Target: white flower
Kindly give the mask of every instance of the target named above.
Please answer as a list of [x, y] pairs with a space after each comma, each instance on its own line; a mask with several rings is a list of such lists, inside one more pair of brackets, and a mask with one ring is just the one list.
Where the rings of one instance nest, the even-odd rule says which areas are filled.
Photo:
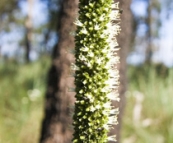
[[110, 125], [104, 124], [103, 127], [104, 128], [107, 130], [109, 130], [113, 127]]
[[119, 94], [114, 92], [110, 92], [112, 93], [107, 94], [107, 96], [110, 100], [114, 100], [119, 102], [120, 100], [120, 98], [118, 98]]
[[103, 107], [107, 109], [111, 109], [111, 102], [107, 102], [103, 104]]
[[106, 87], [102, 89], [101, 88], [101, 92], [108, 92], [110, 90], [108, 89], [110, 88]]
[[106, 24], [107, 28], [110, 28], [112, 26], [111, 22], [110, 22]]
[[113, 78], [119, 78], [120, 76], [119, 75], [119, 71], [117, 70], [108, 70], [109, 74], [110, 77]]
[[99, 30], [101, 28], [97, 25], [95, 25], [94, 29], [97, 30]]
[[91, 113], [92, 111], [93, 113], [96, 109], [92, 106], [90, 108]]
[[119, 10], [112, 10], [109, 16], [111, 20], [120, 20], [120, 15]]
[[74, 23], [75, 25], [83, 27], [82, 26], [84, 25], [77, 19]]
[[99, 64], [97, 65], [101, 65], [103, 60], [103, 58], [99, 58], [101, 57], [95, 59], [97, 60], [95, 61]]
[[94, 57], [94, 53], [93, 52], [89, 52], [88, 55], [90, 57]]
[[90, 62], [85, 63], [87, 64], [87, 66], [91, 68], [92, 66]]
[[113, 46], [113, 44], [115, 48], [116, 46], [117, 48], [118, 44], [116, 40], [111, 40], [110, 45]]
[[114, 136], [109, 136], [108, 139], [108, 141], [116, 141], [116, 135], [112, 135]]
[[119, 2], [115, 3], [114, 2], [111, 6], [112, 9], [119, 9]]
[[90, 102], [94, 102], [94, 99], [92, 95], [87, 93], [86, 95], [87, 97], [90, 101]]
[[88, 34], [88, 30], [87, 32], [86, 28], [84, 28], [80, 31], [84, 34]]
[[79, 67], [77, 66], [73, 63], [71, 65], [71, 69], [74, 70], [79, 70]]
[[110, 61], [113, 63], [119, 63], [120, 57], [116, 56], [112, 57], [111, 57]]
[[104, 15], [100, 16], [99, 20], [102, 21], [104, 21], [104, 16], [102, 16]]
[[117, 114], [119, 113], [119, 109], [117, 107], [116, 109], [112, 109], [110, 110], [110, 114], [118, 115]]
[[105, 36], [105, 34], [101, 34], [100, 37], [100, 38], [104, 38]]
[[108, 51], [109, 50], [104, 48], [102, 51], [102, 53], [107, 53]]
[[81, 61], [86, 61], [87, 60], [85, 56], [81, 54], [80, 53], [79, 58]]
[[108, 12], [110, 10], [108, 8], [104, 8], [106, 9], [104, 10]]
[[87, 80], [83, 80], [85, 81], [81, 82], [85, 85], [87, 82]]
[[96, 109], [100, 109], [102, 107], [100, 105], [96, 105]]
[[88, 52], [89, 50], [89, 48], [85, 46], [86, 47], [81, 48], [80, 51]]
[[111, 125], [116, 124], [114, 125], [118, 124], [117, 120], [117, 116], [110, 116], [109, 119], [108, 124], [113, 124]]

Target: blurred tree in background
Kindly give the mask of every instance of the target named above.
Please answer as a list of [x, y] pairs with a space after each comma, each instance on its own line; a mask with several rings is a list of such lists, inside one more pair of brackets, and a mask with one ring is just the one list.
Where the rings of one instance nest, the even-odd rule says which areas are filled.
[[15, 10], [18, 10], [18, 5], [19, 1], [13, 0], [11, 0], [11, 1], [7, 3], [6, 0], [1, 0], [0, 3], [0, 21], [1, 19], [0, 28], [1, 32], [5, 30], [7, 30], [8, 32], [9, 28], [9, 23], [12, 22], [14, 23], [15, 21], [13, 12], [15, 12]]
[[61, 7], [59, 13], [60, 13], [59, 20], [57, 25], [58, 29], [58, 44], [54, 47], [52, 55], [52, 64], [49, 71], [48, 78], [45, 106], [45, 116], [42, 125], [42, 130], [41, 134], [40, 143], [51, 143], [55, 142], [60, 143], [70, 143], [72, 138], [73, 131], [71, 126], [72, 124], [72, 118], [70, 114], [70, 108], [74, 103], [74, 93], [68, 90], [74, 86], [73, 82], [74, 80], [70, 72], [71, 70], [71, 63], [74, 62], [74, 57], [70, 53], [74, 48], [74, 37], [70, 34], [75, 32], [75, 27], [73, 23], [75, 21], [77, 10], [77, 1], [63, 0], [61, 3]]
[[155, 41], [158, 40], [159, 36], [159, 29], [161, 25], [160, 16], [161, 8], [161, 4], [159, 0], [133, 0], [137, 3], [143, 1], [143, 2], [146, 6], [145, 13], [146, 14], [140, 15], [134, 12], [134, 11], [133, 7], [132, 10], [134, 13], [134, 23], [133, 31], [136, 33], [132, 36], [134, 36], [134, 45], [135, 47], [141, 45], [142, 45], [143, 50], [145, 57], [145, 62], [148, 63], [152, 62], [152, 57], [154, 53], [157, 49], [156, 44], [155, 46]]
[[147, 5], [148, 5], [147, 10], [147, 17], [145, 21], [146, 21], [147, 29], [146, 36], [146, 40], [148, 43], [146, 49], [147, 47], [146, 52], [146, 62], [149, 63], [152, 61], [152, 56], [154, 51], [154, 47], [153, 43], [154, 39], [159, 37], [159, 30], [158, 30], [161, 24], [160, 22], [160, 18], [156, 15], [159, 15], [161, 10], [159, 1], [157, 0], [152, 0], [150, 1], [148, 0]]
[[44, 36], [43, 40], [44, 39], [42, 44], [44, 48], [43, 51], [43, 53], [52, 53], [53, 47], [52, 45], [49, 45], [49, 41], [54, 38], [56, 39], [56, 42], [55, 43], [57, 44], [58, 35], [60, 26], [60, 22], [59, 21], [61, 14], [60, 9], [62, 6], [62, 0], [41, 0], [42, 3], [46, 3], [46, 7], [48, 11], [48, 16], [47, 21], [48, 21], [45, 26], [44, 32]]
[[27, 1], [28, 5], [28, 8], [27, 15], [25, 23], [26, 30], [25, 37], [26, 37], [25, 39], [26, 47], [25, 56], [25, 60], [27, 63], [30, 62], [30, 52], [32, 45], [32, 37], [33, 33], [32, 35], [33, 28], [33, 24], [32, 20], [33, 18], [32, 14], [33, 16], [32, 10], [33, 12], [33, 2], [35, 1], [31, 0], [29, 0]]
[[[1, 0], [0, 3], [0, 22], [1, 20], [0, 25], [0, 39], [4, 34], [5, 32], [9, 32], [10, 30], [10, 23], [15, 23], [15, 20], [13, 12], [16, 12], [14, 11], [18, 10], [18, 1], [14, 0], [12, 0], [9, 2], [7, 4], [5, 0]], [[2, 43], [0, 43], [0, 58], [1, 56], [1, 51]]]

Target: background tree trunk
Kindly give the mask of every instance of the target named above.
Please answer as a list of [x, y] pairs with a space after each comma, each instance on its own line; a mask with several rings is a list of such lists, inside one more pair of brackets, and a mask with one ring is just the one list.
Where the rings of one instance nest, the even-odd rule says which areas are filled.
[[146, 55], [145, 58], [146, 56], [145, 63], [150, 64], [152, 59], [153, 52], [152, 47], [152, 36], [151, 21], [152, 17], [151, 12], [151, 7], [152, 9], [151, 5], [151, 1], [148, 1], [148, 6], [147, 11], [148, 15], [146, 21], [146, 22], [148, 26], [147, 34], [146, 34], [148, 45], [147, 43], [146, 53], [145, 53]]
[[[127, 85], [126, 68], [127, 68], [126, 59], [128, 54], [128, 50], [130, 49], [132, 33], [132, 26], [131, 24], [132, 20], [132, 16], [130, 8], [131, 0], [125, 1], [127, 0], [121, 0], [120, 3], [120, 9], [123, 9], [123, 13], [121, 15], [121, 32], [117, 38], [120, 48], [121, 48], [118, 54], [119, 54], [120, 58], [120, 63], [118, 66], [120, 73], [120, 85], [119, 89], [120, 97], [120, 102], [118, 102], [118, 103], [114, 101], [113, 104], [115, 107], [119, 107], [119, 110], [120, 112], [118, 116], [118, 125], [117, 125], [113, 127], [115, 128], [110, 131], [110, 135], [114, 135], [116, 134], [117, 138], [116, 136], [117, 142], [115, 143], [120, 143], [120, 136], [122, 120], [124, 110], [126, 102], [125, 93], [127, 89]], [[109, 143], [114, 143], [110, 141]], [[114, 1], [117, 2], [117, 0]]]
[[71, 143], [73, 130], [72, 129], [72, 115], [70, 115], [70, 106], [75, 104], [74, 103], [75, 99], [74, 96], [75, 92], [69, 92], [69, 88], [74, 86], [73, 83], [74, 80], [73, 77], [70, 77], [70, 70], [71, 62], [74, 62], [74, 56], [68, 52], [73, 49], [74, 49], [74, 38], [70, 33], [74, 32], [75, 28], [74, 24], [73, 23], [75, 20], [76, 15], [77, 11], [77, 0], [62, 0], [62, 7], [60, 12], [59, 27], [59, 37], [58, 45], [54, 47], [53, 56], [52, 65], [48, 74], [48, 81], [45, 105], [45, 116], [42, 125], [41, 135], [40, 139], [40, 143]]
[[30, 52], [31, 48], [32, 34], [33, 27], [32, 20], [33, 3], [35, 1], [31, 0], [27, 0], [28, 4], [28, 11], [26, 20], [25, 24], [26, 30], [25, 40], [26, 44], [25, 56], [25, 60], [27, 63], [30, 62]]

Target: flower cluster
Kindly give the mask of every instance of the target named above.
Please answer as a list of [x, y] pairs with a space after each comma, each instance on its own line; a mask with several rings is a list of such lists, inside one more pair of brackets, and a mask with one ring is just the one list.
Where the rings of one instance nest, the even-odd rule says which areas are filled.
[[117, 22], [119, 19], [119, 12], [118, 3], [113, 3], [113, 0], [79, 0], [79, 16], [75, 23], [77, 27], [75, 38], [75, 59], [75, 80], [76, 90], [75, 88], [76, 95], [75, 110], [73, 118], [74, 120], [74, 134], [73, 143], [106, 143], [108, 140], [115, 141], [115, 136], [108, 137], [107, 134], [113, 124], [117, 124], [117, 119], [118, 109], [114, 109], [111, 104], [111, 100], [119, 100], [117, 91], [119, 75], [116, 65], [119, 61], [119, 59], [116, 53], [118, 44], [116, 39], [116, 35], [120, 32], [120, 28]]

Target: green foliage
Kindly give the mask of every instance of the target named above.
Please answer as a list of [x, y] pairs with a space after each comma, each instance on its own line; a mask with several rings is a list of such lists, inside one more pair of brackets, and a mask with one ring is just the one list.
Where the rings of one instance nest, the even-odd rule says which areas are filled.
[[[97, 2], [93, 0], [88, 1], [80, 0], [79, 5], [79, 17], [75, 24], [77, 25], [77, 29], [75, 38], [76, 42], [75, 53], [76, 62], [75, 68], [76, 72], [75, 73], [76, 96], [74, 119], [74, 134], [73, 143], [105, 143], [109, 140], [114, 141], [114, 137], [107, 137], [107, 133], [112, 125], [117, 123], [117, 119], [116, 115], [119, 111], [116, 109], [112, 109], [111, 104], [111, 99], [118, 100], [116, 91], [118, 82], [118, 72], [112, 71], [113, 64], [115, 66], [118, 60], [115, 54], [115, 48], [117, 45], [115, 38], [116, 33], [118, 30], [117, 25], [113, 25], [110, 20], [116, 20], [117, 16], [119, 15], [117, 7], [117, 4], [112, 5], [113, 0], [98, 0]], [[114, 10], [111, 9], [114, 8]]]
[[1, 76], [0, 83], [0, 121], [0, 142], [5, 143], [24, 143], [22, 142], [29, 143], [37, 143], [38, 138], [39, 136], [40, 124], [42, 116], [43, 96], [45, 92], [45, 79], [49, 62], [48, 63], [48, 58], [44, 57], [45, 59], [26, 65], [19, 65], [11, 62], [7, 62], [0, 66], [0, 78]]
[[[173, 88], [172, 89], [173, 81], [173, 69], [167, 69], [166, 67], [162, 67], [162, 71], [157, 69], [161, 69], [159, 65], [153, 66], [148, 66], [146, 65], [142, 67], [129, 67], [129, 90], [127, 93], [127, 103], [126, 110], [124, 118], [124, 124], [122, 132], [123, 134], [123, 141], [129, 143], [133, 142], [138, 143], [146, 143], [150, 142], [165, 143], [173, 143], [173, 136], [172, 138], [173, 131], [173, 102], [172, 98]], [[140, 114], [135, 109], [139, 104], [142, 108]], [[134, 114], [138, 114], [140, 117], [136, 122]], [[138, 101], [139, 97], [143, 98], [142, 102]], [[165, 71], [167, 72], [160, 72]]]
[[1, 30], [0, 32], [6, 30], [7, 31], [9, 31], [10, 28], [9, 23], [17, 21], [16, 20], [14, 16], [14, 12], [17, 11], [19, 4], [19, 0], [18, 1], [16, 0], [11, 0], [7, 2], [6, 0], [0, 0], [0, 22], [1, 20], [0, 26], [0, 30]]

